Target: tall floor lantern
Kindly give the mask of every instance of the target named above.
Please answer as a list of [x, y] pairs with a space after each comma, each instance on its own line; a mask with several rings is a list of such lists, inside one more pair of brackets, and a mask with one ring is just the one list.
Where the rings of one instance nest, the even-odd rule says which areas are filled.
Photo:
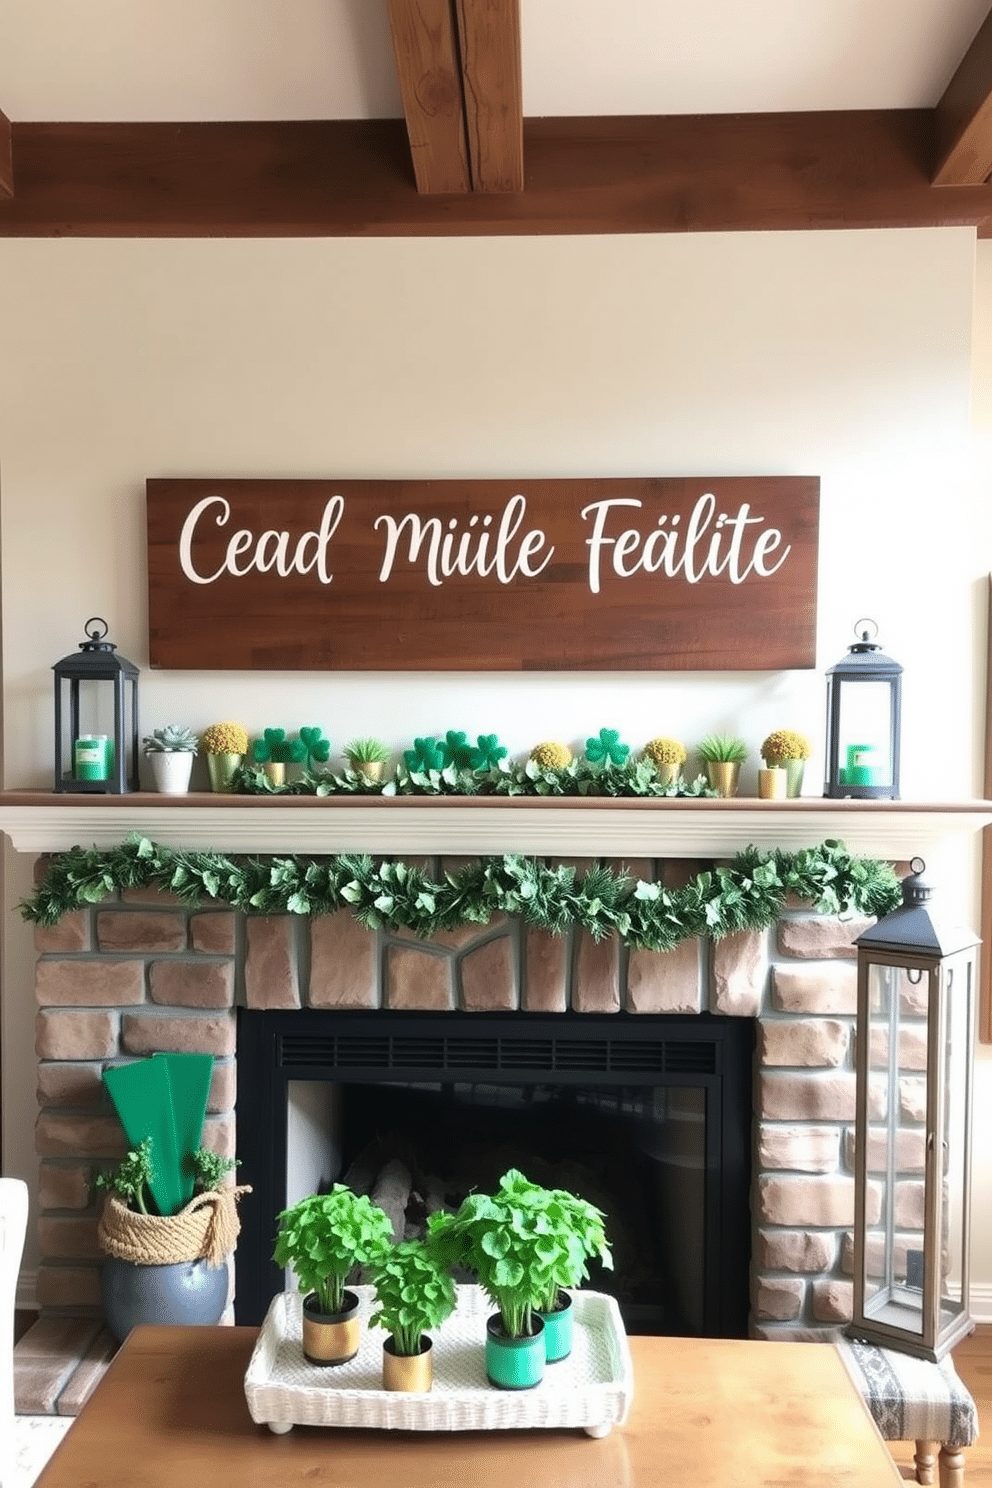
[[979, 938], [970, 930], [946, 923], [934, 912], [922, 860], [914, 859], [903, 885], [903, 904], [858, 938], [857, 1104], [855, 1157], [854, 1298], [851, 1336], [932, 1360], [938, 1360], [973, 1327], [969, 1314], [970, 1147], [974, 998]]
[[137, 665], [117, 653], [116, 644], [107, 640], [108, 625], [101, 617], [91, 617], [84, 626], [86, 638], [76, 651], [54, 664], [55, 710], [54, 792], [124, 793], [138, 788], [138, 738]]

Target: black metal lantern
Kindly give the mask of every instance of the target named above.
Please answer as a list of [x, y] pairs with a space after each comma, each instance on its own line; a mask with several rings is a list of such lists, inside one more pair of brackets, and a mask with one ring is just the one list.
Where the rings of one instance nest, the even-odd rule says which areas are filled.
[[53, 665], [55, 692], [55, 743], [54, 790], [58, 792], [122, 793], [138, 789], [138, 743], [137, 666], [116, 652], [116, 645], [106, 640], [108, 627], [101, 617], [91, 617], [84, 627], [87, 638], [76, 651]]
[[969, 1313], [970, 1162], [973, 1000], [977, 976], [977, 936], [970, 930], [941, 923], [930, 911], [931, 888], [922, 877], [923, 862], [914, 858], [912, 874], [903, 881], [903, 905], [858, 938], [857, 1106], [855, 1152], [854, 1296], [851, 1335], [934, 1361], [940, 1358], [973, 1327]]
[[860, 639], [850, 647], [847, 656], [827, 672], [827, 732], [825, 796], [835, 798], [898, 799], [902, 666], [884, 654], [873, 638], [878, 629], [872, 620], [860, 620], [854, 628]]

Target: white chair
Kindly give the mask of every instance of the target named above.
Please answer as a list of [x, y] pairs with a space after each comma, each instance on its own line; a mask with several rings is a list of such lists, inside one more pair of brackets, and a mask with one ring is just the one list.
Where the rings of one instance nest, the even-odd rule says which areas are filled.
[[13, 1473], [14, 1419], [15, 1415], [13, 1362], [15, 1302], [18, 1276], [25, 1238], [28, 1212], [28, 1188], [23, 1180], [0, 1177], [0, 1482], [5, 1488]]

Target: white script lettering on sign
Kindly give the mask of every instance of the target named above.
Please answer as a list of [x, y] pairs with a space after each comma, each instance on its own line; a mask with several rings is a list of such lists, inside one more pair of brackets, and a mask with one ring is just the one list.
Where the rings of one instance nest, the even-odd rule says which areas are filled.
[[[593, 535], [586, 540], [590, 549], [588, 582], [592, 593], [600, 592], [601, 549], [613, 545], [612, 568], [617, 577], [630, 578], [640, 570], [651, 574], [663, 570], [668, 579], [682, 574], [688, 584], [695, 584], [707, 574], [716, 577], [724, 573], [734, 585], [740, 584], [753, 572], [762, 577], [769, 577], [781, 567], [792, 549], [787, 545], [775, 564], [768, 566], [765, 559], [782, 544], [782, 532], [771, 526], [759, 534], [748, 534], [755, 539], [750, 558], [742, 564], [742, 548], [746, 528], [762, 524], [765, 518], [750, 516], [750, 505], [743, 502], [734, 516], [722, 511], [713, 522], [717, 499], [707, 492], [696, 501], [684, 530], [679, 530], [680, 514], [658, 516], [655, 530], [646, 537], [636, 528], [628, 528], [615, 537], [606, 535], [606, 524], [614, 508], [623, 507], [641, 509], [644, 503], [635, 499], [607, 499], [587, 506], [581, 513], [584, 520], [593, 515]], [[702, 541], [711, 525], [715, 528], [704, 550]]]
[[[413, 512], [398, 519], [384, 514], [377, 517], [373, 525], [386, 531], [386, 546], [378, 581], [387, 582], [392, 573], [401, 532], [409, 524], [408, 562], [414, 563], [426, 538], [425, 570], [431, 586], [440, 587], [445, 579], [455, 575], [488, 577], [493, 574], [504, 586], [519, 574], [533, 579], [546, 568], [556, 550], [539, 527], [526, 532], [520, 541], [515, 558], [510, 559], [510, 549], [526, 513], [526, 497], [516, 493], [504, 507], [495, 536], [490, 530], [494, 515], [471, 515], [465, 531], [456, 517], [449, 518], [445, 528], [438, 516], [423, 520]], [[536, 568], [531, 562], [547, 546], [547, 552]]]
[[[213, 574], [203, 575], [197, 572], [193, 562], [192, 548], [198, 522], [210, 508], [216, 506], [222, 509], [213, 516], [217, 527], [224, 527], [230, 519], [230, 503], [220, 495], [211, 495], [198, 502], [192, 509], [183, 524], [179, 542], [179, 561], [183, 573], [193, 584], [204, 585], [214, 583], [225, 573], [240, 579], [253, 571], [264, 573], [273, 570], [283, 579], [293, 573], [303, 575], [315, 569], [321, 583], [329, 585], [333, 576], [327, 565], [328, 546], [344, 514], [344, 497], [336, 495], [326, 502], [318, 531], [306, 531], [297, 539], [292, 558], [289, 557], [290, 533], [284, 530], [265, 529], [256, 540], [250, 529], [239, 529], [229, 538], [223, 563]], [[237, 560], [250, 552], [253, 556], [241, 565]]]
[[[633, 526], [608, 536], [607, 525], [618, 508], [642, 510], [642, 500], [611, 497], [584, 507], [580, 517], [592, 526], [592, 535], [584, 540], [589, 550], [587, 581], [591, 594], [600, 593], [602, 565], [608, 548], [613, 548], [609, 566], [619, 579], [628, 579], [641, 572], [698, 583], [702, 577], [725, 575], [736, 586], [752, 574], [769, 578], [782, 566], [792, 548], [787, 544], [772, 564], [767, 561], [782, 545], [782, 532], [772, 526], [750, 534], [747, 529], [764, 525], [764, 517], [752, 516], [749, 503], [741, 503], [736, 513], [717, 512], [715, 496], [708, 491], [697, 500], [683, 530], [680, 514], [661, 514], [648, 535]], [[556, 551], [541, 528], [531, 528], [517, 538], [526, 514], [527, 498], [518, 492], [507, 502], [493, 531], [494, 514], [473, 514], [464, 525], [455, 517], [379, 514], [371, 526], [385, 533], [378, 582], [387, 584], [398, 561], [421, 563], [430, 586], [441, 587], [447, 578], [494, 577], [505, 586], [518, 577], [533, 579], [545, 572]], [[218, 495], [207, 496], [193, 506], [182, 526], [178, 556], [183, 574], [195, 585], [214, 584], [224, 573], [236, 578], [273, 571], [281, 579], [314, 571], [323, 585], [334, 579], [328, 560], [329, 545], [345, 514], [345, 498], [338, 493], [325, 503], [319, 529], [303, 532], [294, 543], [290, 531], [267, 528], [257, 536], [248, 528], [237, 529], [228, 540], [223, 563], [212, 573], [202, 574], [194, 564], [193, 549], [198, 524], [214, 507], [213, 522], [221, 528], [230, 521], [230, 502]], [[745, 535], [752, 540], [749, 552], [745, 549]]]

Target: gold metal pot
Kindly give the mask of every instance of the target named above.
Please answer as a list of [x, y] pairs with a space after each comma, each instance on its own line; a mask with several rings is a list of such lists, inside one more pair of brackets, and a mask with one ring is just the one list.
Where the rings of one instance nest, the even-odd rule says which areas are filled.
[[344, 1294], [344, 1310], [334, 1315], [320, 1312], [316, 1293], [309, 1293], [303, 1302], [302, 1343], [304, 1355], [309, 1362], [320, 1365], [333, 1366], [346, 1363], [358, 1353], [361, 1340], [361, 1318], [359, 1312], [359, 1299], [354, 1292], [346, 1290]]
[[718, 791], [720, 795], [726, 798], [736, 796], [739, 782], [740, 762], [718, 761], [706, 761], [706, 770], [710, 787]]
[[421, 1350], [417, 1355], [402, 1356], [395, 1353], [393, 1338], [391, 1334], [383, 1343], [382, 1370], [383, 1387], [386, 1391], [424, 1393], [431, 1390], [433, 1374], [432, 1361], [432, 1340], [426, 1335], [421, 1335]]
[[354, 765], [355, 772], [363, 777], [370, 783], [378, 783], [382, 780], [384, 766], [382, 761], [357, 761]]
[[682, 766], [678, 763], [660, 763], [655, 766], [659, 782], [662, 786], [669, 786], [675, 784], [680, 777]]
[[286, 778], [286, 765], [284, 761], [268, 761], [263, 764], [264, 773], [272, 785], [281, 785], [285, 784]]
[[211, 788], [215, 792], [228, 792], [232, 791], [233, 777], [243, 761], [243, 755], [236, 753], [207, 753], [207, 762]]
[[758, 770], [758, 790], [759, 798], [768, 800], [787, 799], [788, 775], [784, 767], [769, 767]]
[[771, 758], [765, 761], [769, 768], [781, 768], [785, 770], [787, 775], [787, 785], [786, 794], [788, 798], [797, 798], [801, 793], [804, 777], [805, 759], [785, 759]]

